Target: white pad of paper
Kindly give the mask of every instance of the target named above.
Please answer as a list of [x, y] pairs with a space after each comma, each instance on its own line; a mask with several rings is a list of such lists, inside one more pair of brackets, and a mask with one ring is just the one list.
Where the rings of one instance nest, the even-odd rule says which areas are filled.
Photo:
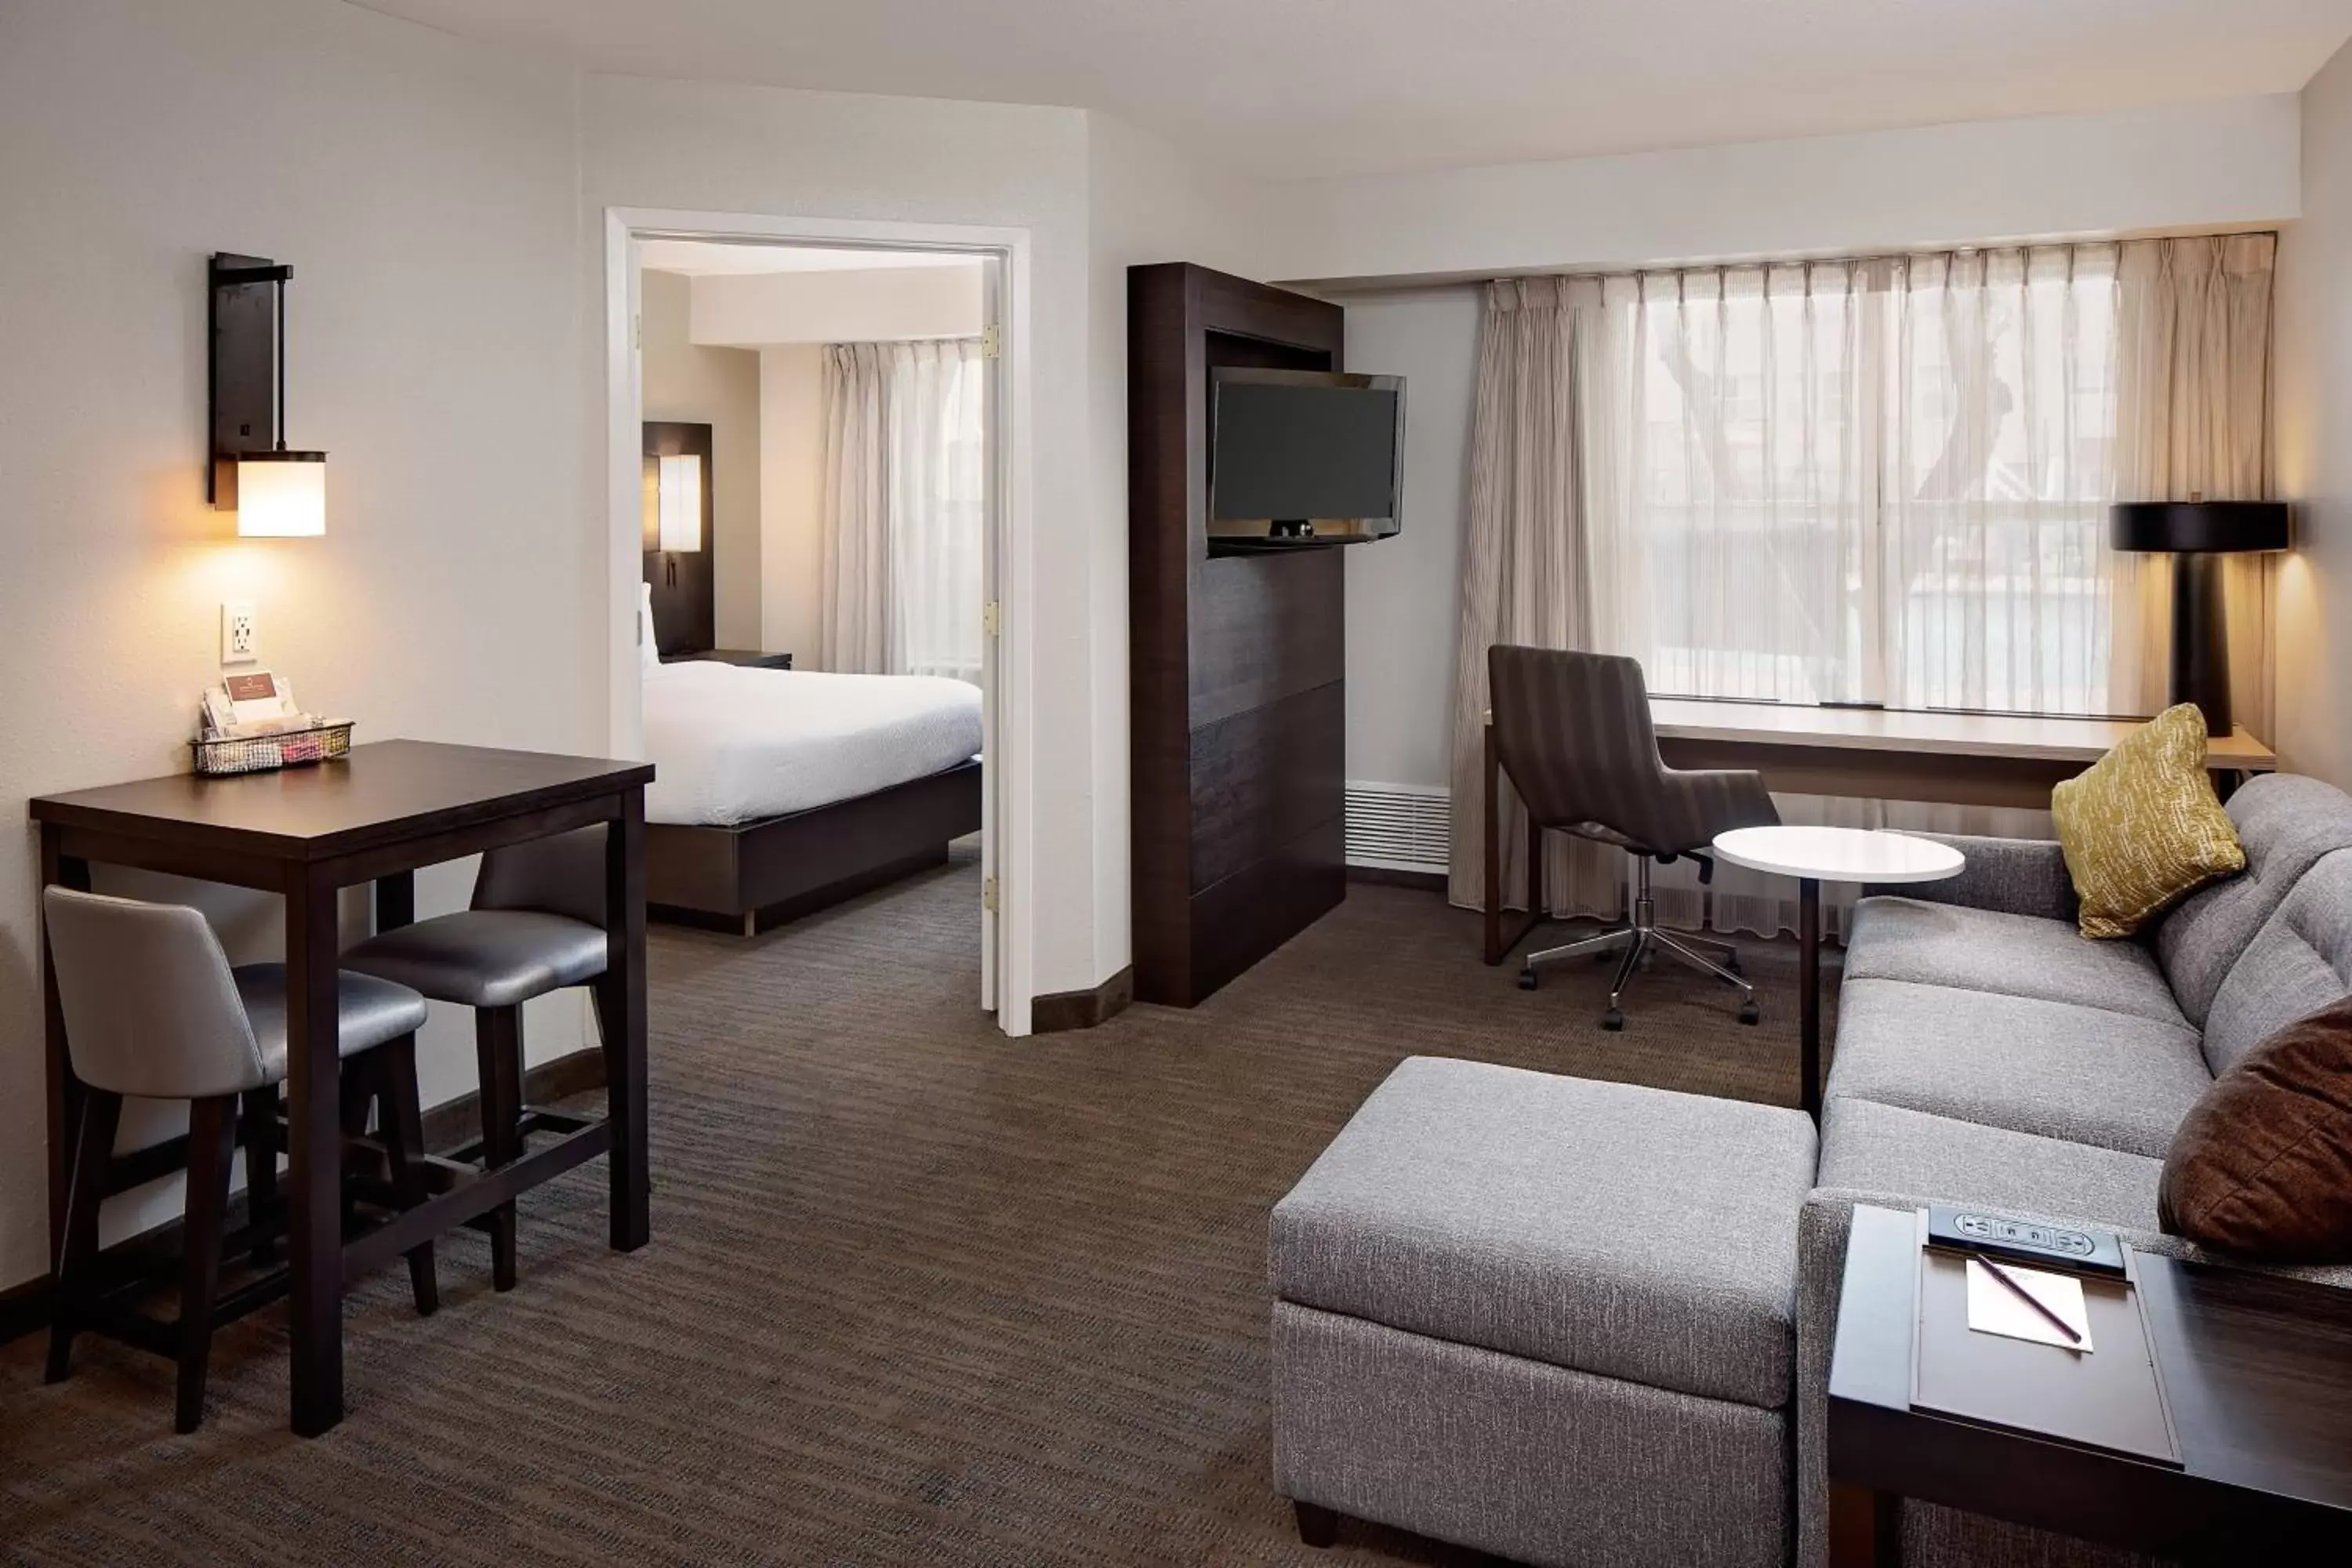
[[2080, 1280], [2071, 1276], [2004, 1264], [2003, 1273], [2081, 1335], [2079, 1342], [2070, 1340], [1974, 1258], [1967, 1261], [1967, 1312], [1969, 1330], [2085, 1352], [2092, 1351], [2086, 1304]]

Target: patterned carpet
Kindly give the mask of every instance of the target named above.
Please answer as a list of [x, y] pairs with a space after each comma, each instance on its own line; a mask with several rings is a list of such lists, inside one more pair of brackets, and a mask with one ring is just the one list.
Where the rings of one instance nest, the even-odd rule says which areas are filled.
[[1761, 1029], [1734, 1027], [1732, 994], [1665, 965], [1636, 983], [1622, 1035], [1597, 1028], [1605, 970], [1558, 972], [1533, 995], [1476, 962], [1476, 921], [1423, 891], [1359, 885], [1341, 909], [1194, 1012], [1137, 1007], [1101, 1030], [1007, 1042], [977, 1014], [976, 867], [955, 866], [752, 941], [662, 929], [653, 942], [654, 1244], [628, 1258], [604, 1249], [600, 1164], [533, 1193], [521, 1204], [522, 1285], [494, 1298], [480, 1237], [444, 1243], [440, 1315], [415, 1318], [399, 1268], [363, 1281], [348, 1312], [348, 1418], [323, 1440], [288, 1434], [282, 1312], [268, 1310], [220, 1337], [205, 1429], [173, 1437], [166, 1364], [118, 1345], [85, 1339], [69, 1383], [43, 1387], [35, 1341], [0, 1347], [0, 1556], [32, 1563], [1114, 1564], [1460, 1563], [1465, 1554], [1356, 1524], [1330, 1553], [1303, 1549], [1267, 1479], [1265, 1214], [1399, 1058], [1435, 1052], [1787, 1104], [1795, 1101], [1794, 952], [1746, 942], [1767, 1004]]

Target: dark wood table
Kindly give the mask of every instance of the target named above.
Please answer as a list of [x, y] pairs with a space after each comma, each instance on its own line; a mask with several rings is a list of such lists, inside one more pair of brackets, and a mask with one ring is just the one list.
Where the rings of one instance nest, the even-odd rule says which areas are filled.
[[[31, 800], [30, 816], [40, 826], [42, 882], [89, 889], [92, 863], [113, 864], [282, 894], [288, 987], [289, 1215], [292, 1429], [308, 1436], [330, 1430], [342, 1416], [341, 1298], [345, 1281], [595, 1155], [609, 1154], [611, 1247], [627, 1252], [647, 1241], [644, 787], [655, 775], [652, 764], [395, 740], [354, 747], [345, 761], [228, 778], [180, 774]], [[608, 823], [605, 883], [614, 957], [593, 989], [608, 1080], [608, 1115], [513, 1163], [452, 1187], [383, 1226], [346, 1241], [341, 1232], [337, 1015], [338, 890], [372, 881], [378, 930], [414, 919], [413, 872], [419, 868], [598, 823]], [[51, 1256], [62, 1238], [68, 1129], [79, 1089], [71, 1076], [55, 979], [45, 954]]]
[[2352, 1562], [2352, 1291], [2248, 1270], [2198, 1265], [2135, 1250], [2130, 1259], [2182, 1463], [2177, 1468], [1910, 1407], [1921, 1232], [1917, 1212], [1864, 1205], [1854, 1209], [1832, 1354], [1827, 1424], [1827, 1465], [1832, 1489], [1832, 1563], [1900, 1561], [1900, 1499], [1912, 1498], [2125, 1549], [2196, 1563]]

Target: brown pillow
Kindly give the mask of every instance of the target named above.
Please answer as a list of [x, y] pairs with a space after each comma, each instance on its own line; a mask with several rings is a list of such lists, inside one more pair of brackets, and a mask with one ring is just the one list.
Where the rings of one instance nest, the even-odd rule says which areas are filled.
[[2214, 1082], [2179, 1127], [2161, 1173], [2158, 1216], [2165, 1231], [2211, 1246], [2285, 1261], [2321, 1261], [2352, 1258], [2352, 996], [2274, 1031]]

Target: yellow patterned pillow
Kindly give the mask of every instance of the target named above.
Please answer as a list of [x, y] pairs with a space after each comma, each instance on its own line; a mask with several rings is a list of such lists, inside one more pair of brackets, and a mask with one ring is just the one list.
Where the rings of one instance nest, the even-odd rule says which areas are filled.
[[2186, 894], [2210, 879], [2242, 870], [2246, 858], [2233, 825], [2218, 799], [2206, 767], [2208, 738], [2202, 713], [2194, 704], [2181, 703], [2166, 710], [2126, 738], [2082, 775], [2054, 786], [2051, 805], [2065, 861], [2080, 900], [2080, 931], [2089, 938], [2126, 938]]

